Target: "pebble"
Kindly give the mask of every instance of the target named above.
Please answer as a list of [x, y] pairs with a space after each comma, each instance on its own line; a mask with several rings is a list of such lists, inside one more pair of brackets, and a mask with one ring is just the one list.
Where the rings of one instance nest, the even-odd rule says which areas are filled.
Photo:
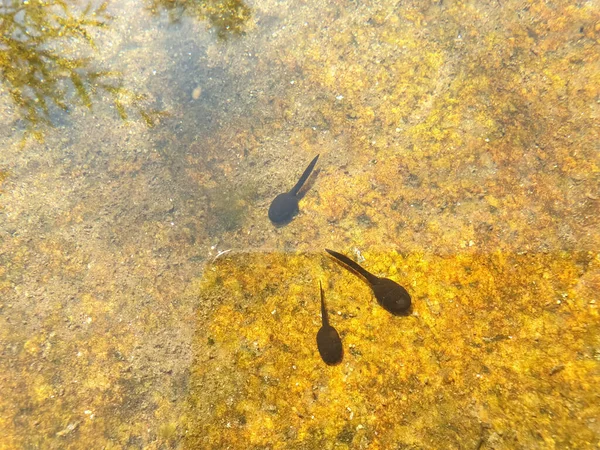
[[197, 100], [200, 98], [202, 91], [201, 87], [199, 86], [192, 91], [192, 98], [193, 100]]

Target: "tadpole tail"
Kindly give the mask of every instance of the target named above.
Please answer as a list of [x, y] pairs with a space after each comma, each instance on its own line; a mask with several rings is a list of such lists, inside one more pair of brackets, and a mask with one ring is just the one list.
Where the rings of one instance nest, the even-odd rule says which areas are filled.
[[295, 196], [309, 177], [320, 155], [318, 154], [310, 163], [303, 173], [299, 180], [293, 188], [291, 189], [290, 194], [294, 195]]
[[329, 325], [327, 313], [325, 305], [324, 296], [324, 292], [322, 288], [321, 281], [319, 281], [320, 291], [321, 305], [322, 325], [324, 326]]
[[367, 280], [371, 285], [377, 282], [378, 278], [363, 268], [357, 263], [346, 256], [337, 252], [327, 249], [325, 249], [329, 254], [335, 258], [343, 263], [343, 264], [359, 274]]

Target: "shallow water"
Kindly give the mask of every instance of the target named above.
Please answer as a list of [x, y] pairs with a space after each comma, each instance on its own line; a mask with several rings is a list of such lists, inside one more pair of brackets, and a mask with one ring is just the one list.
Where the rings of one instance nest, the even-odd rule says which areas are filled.
[[[0, 8], [0, 355], [0, 448], [434, 448], [596, 448], [600, 443], [600, 329], [597, 306], [600, 295], [600, 2], [295, 2], [122, 1], [101, 5], [4, 2]], [[396, 318], [378, 306], [367, 284], [328, 258], [325, 247], [347, 254], [372, 273], [400, 282], [412, 295], [412, 314]], [[321, 157], [304, 190], [299, 213], [287, 226], [273, 227], [266, 214], [273, 197], [291, 188], [314, 155]], [[341, 364], [330, 368], [320, 360], [315, 338], [321, 323], [318, 282], [323, 282], [331, 322], [342, 338], [344, 357]]]

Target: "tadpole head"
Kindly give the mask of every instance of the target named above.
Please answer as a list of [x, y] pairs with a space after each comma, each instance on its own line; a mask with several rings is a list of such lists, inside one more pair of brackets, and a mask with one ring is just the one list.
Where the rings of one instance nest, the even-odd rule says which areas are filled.
[[392, 280], [385, 278], [379, 278], [377, 282], [372, 285], [372, 289], [378, 303], [389, 312], [394, 315], [406, 315], [410, 313], [411, 305], [411, 297], [404, 287], [401, 286]]
[[298, 211], [298, 200], [296, 196], [289, 193], [281, 193], [272, 202], [269, 208], [268, 216], [272, 223], [279, 225], [285, 224], [292, 220], [294, 216]]

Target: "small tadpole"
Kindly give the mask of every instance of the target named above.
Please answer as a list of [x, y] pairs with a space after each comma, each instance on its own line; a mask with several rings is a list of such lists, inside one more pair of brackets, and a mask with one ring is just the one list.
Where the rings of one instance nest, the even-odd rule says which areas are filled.
[[322, 325], [317, 334], [317, 345], [320, 356], [327, 365], [337, 365], [342, 361], [343, 355], [343, 349], [340, 337], [336, 329], [329, 324], [324, 298], [324, 294], [321, 283], [319, 280], [321, 304]]
[[378, 303], [387, 311], [394, 315], [407, 315], [411, 307], [411, 298], [406, 289], [390, 279], [377, 277], [346, 256], [332, 250], [325, 249], [328, 253], [344, 265], [349, 270], [363, 277], [370, 286]]
[[293, 217], [299, 210], [298, 202], [299, 200], [298, 193], [310, 175], [320, 155], [317, 155], [310, 163], [303, 173], [296, 185], [288, 192], [277, 195], [269, 207], [268, 216], [272, 223], [279, 225], [285, 224], [291, 221]]

